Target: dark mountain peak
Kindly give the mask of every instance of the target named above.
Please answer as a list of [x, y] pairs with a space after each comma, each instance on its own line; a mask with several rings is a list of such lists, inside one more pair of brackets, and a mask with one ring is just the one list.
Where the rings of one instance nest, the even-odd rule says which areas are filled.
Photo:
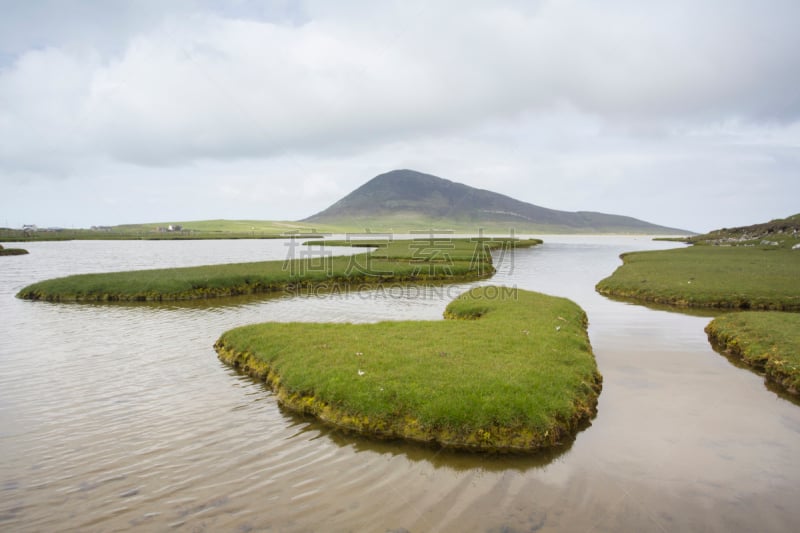
[[670, 233], [687, 233], [680, 230], [666, 228], [628, 217], [588, 212], [574, 213], [549, 209], [517, 200], [507, 196], [409, 169], [397, 169], [376, 176], [325, 210], [308, 218], [303, 221], [334, 224], [352, 224], [361, 221], [401, 221], [409, 223], [434, 224], [441, 227], [452, 225], [483, 227], [490, 226], [516, 227], [520, 230], [536, 228], [537, 231], [604, 231]]
[[409, 169], [397, 169], [377, 175], [366, 183], [365, 186], [370, 184], [381, 185], [408, 184], [425, 184], [438, 182], [444, 184], [453, 184], [454, 182], [443, 178]]
[[438, 192], [454, 193], [460, 189], [468, 189], [468, 187], [440, 177], [408, 169], [399, 169], [378, 175], [367, 182], [353, 193], [372, 193], [376, 192], [392, 194], [398, 197], [423, 199], [428, 194]]

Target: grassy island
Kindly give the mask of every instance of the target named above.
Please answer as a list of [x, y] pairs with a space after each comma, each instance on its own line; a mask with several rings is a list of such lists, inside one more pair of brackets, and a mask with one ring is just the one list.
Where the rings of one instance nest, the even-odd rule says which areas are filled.
[[332, 426], [379, 438], [398, 438], [475, 451], [533, 451], [567, 442], [596, 412], [596, 404], [602, 381], [588, 340], [586, 315], [580, 307], [566, 299], [504, 287], [486, 286], [467, 291], [447, 306], [444, 321], [407, 321], [370, 324], [266, 323], [237, 328], [224, 333], [214, 346], [223, 361], [266, 381], [282, 405], [297, 412], [309, 414]]
[[696, 246], [687, 248], [622, 254], [623, 264], [611, 276], [600, 281], [595, 288], [602, 294], [639, 301], [686, 307], [704, 307], [767, 310], [800, 310], [800, 251], [773, 247], [765, 248], [737, 246]]
[[[342, 285], [371, 285], [396, 282], [444, 282], [483, 279], [494, 273], [490, 251], [497, 248], [532, 246], [542, 242], [538, 240], [433, 238], [427, 237], [418, 239], [396, 240], [313, 242], [305, 246], [298, 244], [287, 247], [287, 260], [92, 274], [82, 274], [38, 282], [23, 288], [16, 296], [24, 299], [54, 301], [166, 301], [198, 299], [301, 289], [311, 287], [332, 287]], [[376, 248], [366, 253], [343, 257], [333, 257], [325, 247], [354, 244]]]
[[12, 248], [8, 249], [0, 245], [0, 256], [23, 255], [28, 254], [28, 250], [17, 248]]
[[766, 312], [743, 312], [726, 314], [715, 319], [706, 327], [706, 331], [713, 346], [720, 351], [742, 360], [747, 365], [765, 374], [765, 379], [776, 384], [782, 389], [796, 396], [800, 395], [800, 314], [794, 313]]
[[700, 241], [689, 248], [631, 253], [622, 255], [623, 264], [609, 277], [599, 282], [596, 289], [603, 294], [641, 302], [650, 302], [681, 307], [696, 307], [753, 310], [716, 317], [705, 329], [710, 341], [718, 351], [740, 359], [748, 366], [765, 374], [767, 380], [796, 396], [800, 388], [800, 314], [775, 311], [800, 311], [800, 251], [784, 243], [795, 234], [781, 228], [767, 227], [773, 234], [786, 237], [781, 244], [774, 240], [762, 245], [753, 245], [753, 235], [762, 240], [765, 236], [755, 233], [755, 226], [737, 231], [733, 237], [721, 230], [712, 235], [725, 235], [722, 246], [716, 241]]

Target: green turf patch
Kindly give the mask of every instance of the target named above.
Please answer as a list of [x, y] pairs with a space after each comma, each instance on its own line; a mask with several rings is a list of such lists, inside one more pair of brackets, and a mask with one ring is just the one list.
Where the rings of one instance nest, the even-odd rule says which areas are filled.
[[629, 253], [622, 256], [623, 264], [609, 277], [599, 282], [596, 288], [601, 294], [639, 301], [666, 304], [684, 307], [704, 307], [773, 310], [800, 310], [800, 250], [748, 247], [694, 246], [681, 249]]
[[0, 256], [24, 255], [29, 253], [27, 250], [18, 248], [5, 248], [0, 244]]
[[23, 288], [16, 296], [25, 299], [55, 301], [164, 301], [198, 299], [284, 291], [315, 287], [368, 286], [386, 283], [450, 282], [481, 279], [494, 274], [490, 250], [529, 246], [542, 243], [535, 239], [462, 239], [423, 237], [417, 239], [358, 242], [365, 246], [375, 246], [377, 250], [346, 257], [333, 257], [325, 248], [337, 245], [351, 245], [354, 241], [337, 241], [307, 246], [298, 244], [287, 247], [287, 260], [94, 274], [82, 274], [38, 282]]
[[72, 228], [51, 228], [34, 230], [22, 229], [0, 228], [0, 241], [12, 242], [31, 241], [100, 240], [202, 240], [225, 239], [282, 239], [290, 236], [314, 238], [321, 236], [319, 231], [307, 225], [291, 222], [279, 222], [244, 220], [231, 221], [225, 220], [206, 220], [208, 221], [171, 222], [94, 227], [90, 229]]
[[720, 351], [740, 359], [749, 366], [763, 372], [767, 380], [776, 384], [782, 389], [796, 396], [800, 393], [800, 314], [772, 312], [743, 312], [723, 315], [712, 320], [705, 330], [713, 346]]
[[586, 331], [586, 316], [581, 308], [569, 300], [511, 288], [490, 286], [473, 289], [452, 301], [445, 311], [445, 321], [414, 321], [349, 324], [267, 323], [241, 327], [227, 332], [214, 344], [222, 360], [266, 381], [284, 407], [313, 415], [329, 425], [380, 438], [400, 438], [458, 448], [486, 451], [532, 451], [566, 442], [594, 415], [601, 382]]

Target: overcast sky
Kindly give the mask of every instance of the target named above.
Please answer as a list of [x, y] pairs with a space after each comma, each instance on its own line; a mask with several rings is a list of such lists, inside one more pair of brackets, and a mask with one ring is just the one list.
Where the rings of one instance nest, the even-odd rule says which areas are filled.
[[698, 231], [759, 222], [800, 212], [800, 4], [797, 0], [545, 1], [260, 1], [216, 2], [197, 0], [0, 1], [0, 226], [31, 224], [66, 227], [206, 219], [298, 220], [316, 213], [376, 175], [397, 168], [412, 168], [554, 209], [602, 211]]

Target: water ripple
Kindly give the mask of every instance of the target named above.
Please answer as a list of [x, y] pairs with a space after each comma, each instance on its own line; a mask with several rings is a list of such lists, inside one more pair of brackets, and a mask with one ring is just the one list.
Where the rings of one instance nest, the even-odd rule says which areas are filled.
[[279, 241], [29, 243], [30, 255], [3, 261], [0, 288], [0, 529], [12, 531], [83, 530], [331, 530], [466, 531], [706, 529], [719, 531], [790, 530], [800, 523], [800, 469], [798, 465], [800, 410], [763, 389], [760, 377], [736, 368], [708, 349], [702, 330], [705, 319], [611, 302], [593, 292], [593, 284], [619, 264], [618, 254], [631, 247], [661, 246], [632, 238], [554, 238], [542, 247], [506, 257], [493, 281], [572, 297], [589, 312], [593, 345], [605, 379], [598, 419], [563, 453], [539, 458], [473, 456], [390, 442], [373, 442], [335, 432], [281, 410], [264, 385], [220, 363], [211, 347], [221, 331], [256, 321], [314, 321], [369, 322], [407, 318], [440, 320], [447, 301], [474, 283], [450, 287], [407, 288], [313, 296], [256, 298], [174, 305], [65, 305], [18, 301], [12, 295], [32, 281], [73, 273], [284, 258], [287, 246]]

